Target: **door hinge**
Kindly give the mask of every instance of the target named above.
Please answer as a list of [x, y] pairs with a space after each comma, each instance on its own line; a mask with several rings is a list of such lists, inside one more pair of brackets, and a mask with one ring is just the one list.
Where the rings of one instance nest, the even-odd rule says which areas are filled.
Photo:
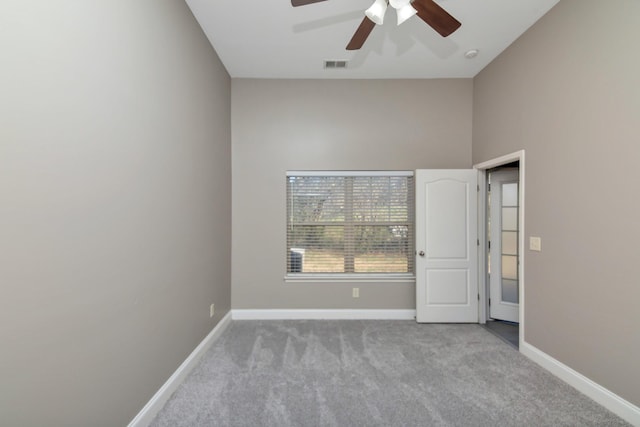
[[491, 241], [488, 241], [488, 249], [491, 249]]
[[488, 192], [492, 191], [491, 190], [491, 185], [489, 182], [487, 189], [488, 187]]
[[478, 301], [480, 301], [480, 296], [478, 292], [477, 297]]
[[488, 301], [488, 305], [491, 306], [491, 298], [489, 298]]
[[480, 242], [478, 238], [477, 241], [477, 246], [480, 246]]
[[477, 187], [477, 192], [480, 192], [480, 188], [478, 184]]

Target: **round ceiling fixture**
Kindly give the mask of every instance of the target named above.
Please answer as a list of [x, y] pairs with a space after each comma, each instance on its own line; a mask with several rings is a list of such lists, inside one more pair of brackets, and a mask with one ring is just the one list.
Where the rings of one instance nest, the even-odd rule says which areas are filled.
[[469, 59], [473, 59], [474, 58], [479, 54], [479, 50], [477, 49], [471, 49], [464, 53], [465, 58]]

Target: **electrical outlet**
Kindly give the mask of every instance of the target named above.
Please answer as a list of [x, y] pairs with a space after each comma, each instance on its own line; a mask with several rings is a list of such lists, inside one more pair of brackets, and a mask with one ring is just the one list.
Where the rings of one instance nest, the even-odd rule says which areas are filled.
[[355, 298], [359, 298], [359, 288], [352, 288], [352, 297]]
[[213, 317], [215, 312], [214, 304], [211, 304], [210, 307], [210, 317]]

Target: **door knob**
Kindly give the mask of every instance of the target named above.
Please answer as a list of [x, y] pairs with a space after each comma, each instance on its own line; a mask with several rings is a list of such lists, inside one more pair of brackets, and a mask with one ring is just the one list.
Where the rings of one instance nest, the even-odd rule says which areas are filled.
[[424, 251], [420, 251], [419, 254], [419, 256], [423, 257], [425, 256], [425, 252]]

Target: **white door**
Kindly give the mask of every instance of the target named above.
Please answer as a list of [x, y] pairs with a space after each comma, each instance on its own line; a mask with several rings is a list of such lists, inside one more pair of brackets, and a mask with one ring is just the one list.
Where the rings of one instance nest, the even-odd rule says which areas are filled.
[[417, 322], [450, 323], [478, 323], [477, 246], [477, 170], [418, 170], [415, 175], [416, 195], [416, 277]]
[[490, 318], [515, 322], [519, 321], [518, 243], [519, 239], [518, 224], [518, 186], [519, 178], [517, 169], [506, 169], [489, 173], [490, 188], [489, 193], [489, 209], [490, 247], [489, 251], [490, 313]]

